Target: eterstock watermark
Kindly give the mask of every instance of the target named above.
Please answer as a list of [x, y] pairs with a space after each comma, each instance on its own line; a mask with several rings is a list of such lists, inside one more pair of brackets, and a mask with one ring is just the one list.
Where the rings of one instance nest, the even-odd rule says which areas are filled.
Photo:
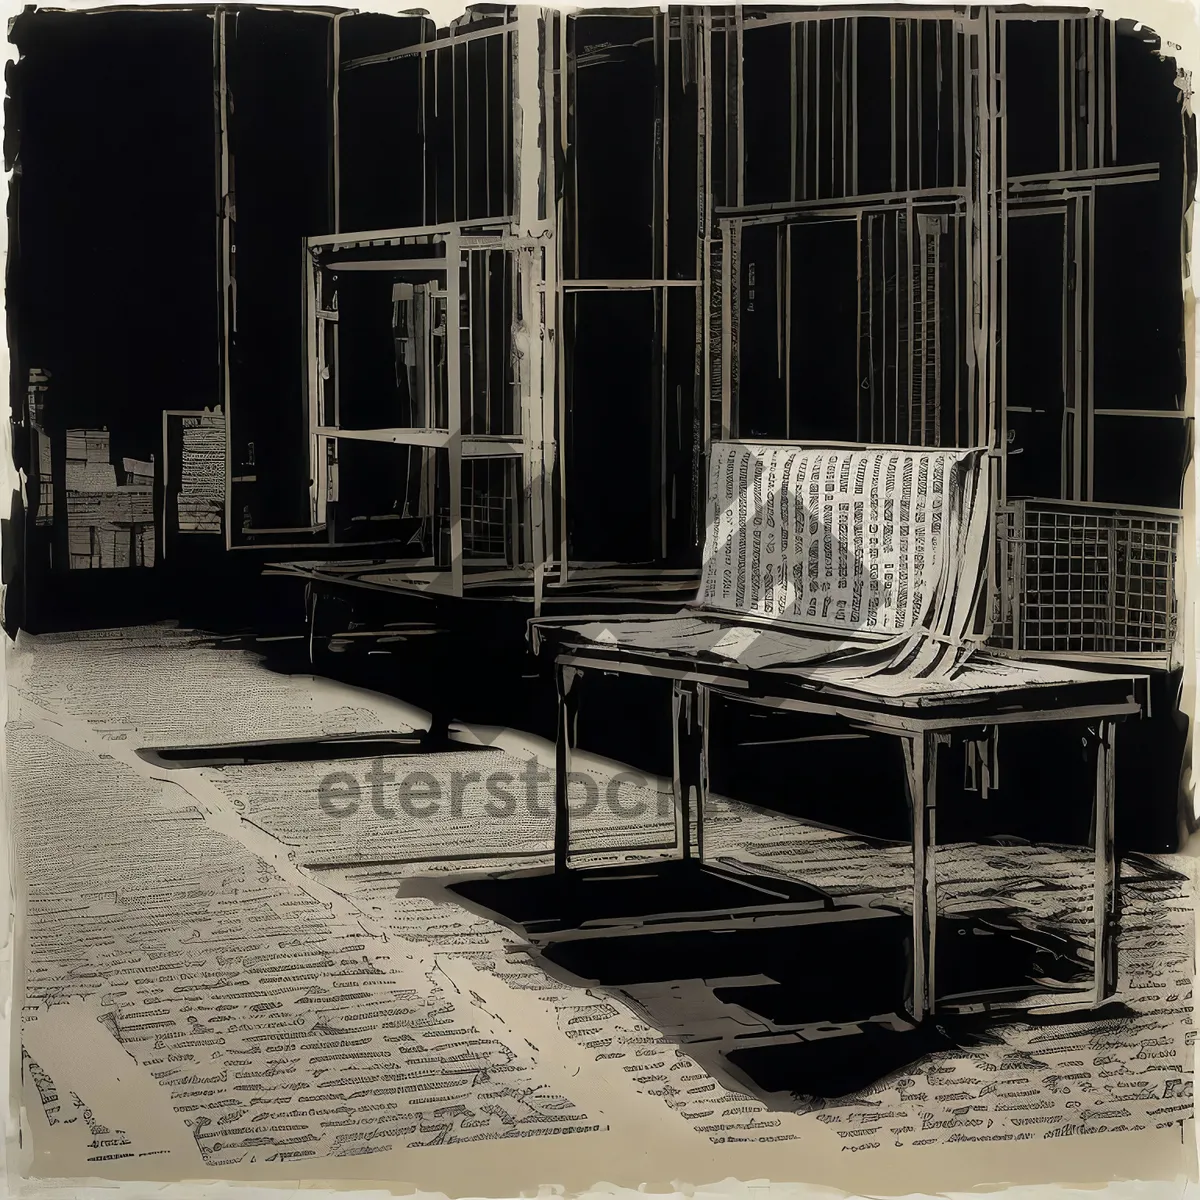
[[[531, 816], [551, 817], [553, 810], [542, 789], [553, 782], [553, 774], [531, 758], [519, 773], [508, 771], [451, 771], [447, 781], [426, 770], [413, 770], [398, 776], [380, 760], [373, 761], [362, 780], [347, 771], [329, 773], [318, 784], [319, 806], [326, 815], [341, 818], [352, 817], [366, 806], [382, 819], [408, 818], [419, 819], [442, 815], [461, 818], [482, 799], [482, 813], [497, 820], [514, 817], [523, 808]], [[645, 816], [655, 809], [657, 817], [669, 817], [674, 803], [669, 793], [653, 787], [651, 779], [631, 772], [621, 772], [599, 780], [585, 772], [571, 772], [567, 779], [567, 800], [572, 816], [586, 817], [604, 804], [614, 816], [627, 819]], [[653, 802], [646, 796], [653, 789]]]

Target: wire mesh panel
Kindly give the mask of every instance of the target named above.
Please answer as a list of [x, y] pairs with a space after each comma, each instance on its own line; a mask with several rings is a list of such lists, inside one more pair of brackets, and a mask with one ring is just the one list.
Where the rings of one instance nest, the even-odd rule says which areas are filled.
[[1168, 653], [1174, 642], [1177, 610], [1174, 575], [1180, 519], [1169, 514], [1130, 513], [1098, 506], [1017, 503], [998, 527], [1005, 544], [1000, 557], [1007, 574], [996, 630], [1003, 642], [1023, 650], [1110, 653]]
[[519, 560], [519, 547], [517, 543], [517, 459], [496, 457], [469, 459], [463, 463], [463, 499], [462, 510], [464, 554], [470, 559], [513, 565]]

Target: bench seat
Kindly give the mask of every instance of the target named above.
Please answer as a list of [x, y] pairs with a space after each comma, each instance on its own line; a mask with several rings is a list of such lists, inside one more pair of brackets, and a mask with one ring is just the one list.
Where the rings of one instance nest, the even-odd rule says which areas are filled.
[[537, 622], [538, 652], [598, 669], [686, 679], [707, 673], [711, 686], [724, 685], [749, 697], [775, 697], [785, 706], [845, 712], [846, 707], [864, 706], [864, 721], [876, 710], [882, 717], [904, 713], [917, 725], [931, 721], [954, 724], [983, 718], [987, 723], [1064, 719], [1067, 712], [1089, 715], [1138, 714], [1146, 704], [1147, 677], [1086, 670], [1050, 662], [976, 651], [952, 673], [927, 676], [866, 670], [861, 664], [889, 651], [887, 642], [872, 646], [823, 634], [749, 624], [743, 620], [684, 612], [671, 616], [636, 616], [569, 623]]

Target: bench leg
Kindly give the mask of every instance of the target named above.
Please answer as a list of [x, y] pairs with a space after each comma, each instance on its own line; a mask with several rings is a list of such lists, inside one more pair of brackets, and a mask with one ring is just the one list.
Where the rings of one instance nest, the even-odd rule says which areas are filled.
[[673, 784], [676, 842], [682, 859], [703, 861], [703, 830], [705, 803], [708, 787], [708, 733], [709, 689], [699, 684], [677, 680], [673, 684]]
[[558, 664], [555, 669], [558, 703], [556, 742], [555, 798], [554, 811], [554, 865], [556, 873], [567, 871], [570, 851], [570, 816], [568, 798], [568, 786], [571, 767], [571, 751], [574, 746], [576, 729], [578, 669]]
[[311, 582], [307, 582], [305, 588], [305, 598], [308, 652], [309, 661], [310, 665], [315, 665], [316, 658], [315, 651], [315, 634], [317, 599], [317, 594]]
[[907, 785], [911, 820], [913, 852], [913, 926], [911, 976], [911, 1015], [919, 1022], [935, 1011], [935, 970], [937, 906], [934, 860], [936, 845], [936, 753], [944, 737], [923, 732], [904, 739]]
[[1116, 722], [1110, 719], [1101, 721], [1098, 729], [1092, 839], [1095, 855], [1094, 899], [1095, 977], [1094, 1006], [1100, 1006], [1113, 995], [1116, 989], [1116, 921], [1118, 869], [1114, 846], [1114, 809], [1115, 805], [1114, 748]]

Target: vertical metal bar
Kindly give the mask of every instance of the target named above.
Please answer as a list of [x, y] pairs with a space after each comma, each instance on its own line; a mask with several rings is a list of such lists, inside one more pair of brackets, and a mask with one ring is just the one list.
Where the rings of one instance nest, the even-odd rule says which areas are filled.
[[[907, 276], [906, 317], [908, 333], [907, 342], [907, 366], [906, 375], [908, 444], [914, 444], [914, 407], [920, 393], [916, 385], [916, 360], [915, 353], [917, 337], [915, 278], [918, 282], [921, 276], [915, 269], [915, 249], [916, 241], [914, 208], [910, 197], [906, 206], [906, 272]], [[922, 427], [924, 423], [923, 408], [921, 413]]]
[[[464, 46], [462, 57], [465, 82], [465, 110], [463, 114], [463, 126], [460, 134], [456, 122], [455, 139], [461, 136], [465, 145], [465, 174], [462, 212], [466, 219], [482, 214], [473, 214], [471, 206], [472, 201], [471, 172], [472, 153], [471, 138], [471, 120], [470, 116], [471, 100], [470, 66], [471, 52], [470, 46]], [[484, 58], [486, 63], [486, 52]]]
[[1085, 20], [1087, 52], [1087, 71], [1088, 77], [1087, 114], [1088, 148], [1089, 166], [1096, 167], [1101, 165], [1102, 134], [1100, 128], [1100, 74], [1098, 68], [1097, 42], [1099, 35], [1099, 17], [1090, 14]]
[[691, 726], [696, 696], [694, 686], [677, 679], [672, 683], [672, 739], [673, 767], [672, 788], [674, 807], [675, 843], [681, 859], [686, 861], [691, 858], [691, 775], [690, 764], [683, 761], [692, 749]]
[[693, 682], [674, 680], [672, 687], [672, 725], [673, 771], [672, 788], [674, 804], [675, 842], [682, 860], [702, 859], [704, 810], [708, 787], [708, 770], [707, 766], [709, 698], [708, 689]]
[[[659, 173], [661, 198], [661, 279], [667, 279], [669, 272], [669, 188], [670, 66], [670, 13], [664, 10], [656, 21], [656, 46], [662, 54], [661, 95], [661, 128]], [[668, 512], [670, 483], [668, 465], [668, 311], [670, 289], [664, 286], [658, 292], [661, 317], [660, 340], [660, 384], [659, 388], [660, 422], [660, 553], [664, 561], [668, 555]], [[681, 42], [681, 68], [684, 50]]]
[[858, 16], [850, 20], [852, 46], [850, 56], [851, 81], [850, 86], [850, 143], [849, 147], [850, 163], [850, 194], [858, 195], [858, 99], [857, 90], [858, 68]]
[[951, 21], [951, 71], [952, 155], [952, 181], [955, 186], [961, 186], [964, 181], [960, 175], [960, 110], [966, 112], [964, 105], [966, 99], [960, 80], [960, 34], [956, 23]]
[[[877, 353], [875, 342], [876, 314], [875, 307], [877, 269], [886, 275], [886, 267], [883, 261], [884, 231], [887, 221], [887, 214], [867, 214], [868, 260], [867, 282], [869, 301], [868, 363], [870, 383], [870, 426], [872, 442], [881, 440], [886, 441], [886, 406], [882, 390], [885, 382], [883, 368], [886, 355], [886, 310], [882, 291], [879, 319], [881, 343]], [[875, 234], [877, 227], [880, 232], [880, 256], [877, 264], [875, 253]]]
[[317, 293], [318, 273], [312, 256], [306, 246], [304, 270], [305, 291], [304, 302], [305, 339], [307, 353], [306, 398], [310, 474], [309, 497], [310, 523], [315, 526], [322, 521], [325, 507], [324, 499], [325, 455], [323, 439], [315, 433], [315, 428], [326, 423], [323, 409], [324, 391], [323, 368], [324, 358], [325, 323], [317, 318], [316, 311], [319, 306]]
[[1117, 72], [1116, 49], [1116, 21], [1108, 21], [1109, 37], [1109, 70], [1108, 89], [1110, 112], [1110, 155], [1112, 164], [1117, 165]]
[[1060, 171], [1067, 169], [1066, 150], [1067, 111], [1069, 106], [1067, 94], [1067, 82], [1064, 65], [1067, 60], [1066, 29], [1065, 21], [1060, 18], [1057, 23], [1058, 29], [1058, 61], [1059, 79], [1058, 83], [1059, 103], [1058, 112], [1059, 116], [1058, 123], [1059, 144], [1058, 167]]
[[472, 411], [472, 432], [492, 433], [494, 429], [493, 420], [493, 399], [492, 376], [492, 267], [493, 255], [498, 252], [489, 249], [478, 256], [481, 266], [483, 297], [482, 301], [483, 317], [478, 323], [472, 320], [473, 334], [476, 328], [481, 327], [484, 337], [483, 367], [484, 379], [484, 429], [479, 431], [474, 430], [474, 415]]
[[[815, 112], [813, 116], [814, 136], [814, 183], [813, 198], [821, 197], [821, 167], [820, 163], [822, 114], [821, 93], [821, 57], [826, 21], [818, 19], [816, 23], [816, 41], [814, 98]], [[832, 30], [831, 32], [831, 62], [832, 60]]]
[[1013, 645], [1014, 649], [1025, 649], [1025, 608], [1024, 603], [1025, 591], [1027, 535], [1026, 530], [1026, 501], [1020, 500], [1012, 504], [1012, 535], [1016, 541], [1016, 551], [1011, 555], [1012, 565], [1012, 585], [1010, 594], [1012, 607]]
[[1007, 496], [1007, 433], [1007, 363], [1006, 359], [1008, 316], [1008, 257], [1009, 217], [1007, 201], [1008, 161], [1007, 87], [1007, 28], [1005, 22], [997, 21], [997, 51], [999, 59], [997, 108], [1002, 126], [997, 146], [998, 166], [998, 180], [993, 192], [997, 208], [998, 244], [993, 248], [992, 261], [998, 260], [995, 279], [1000, 295], [994, 298], [994, 319], [997, 325], [997, 336], [989, 344], [1001, 347], [998, 352], [993, 349], [994, 367], [999, 376], [996, 423], [998, 427], [999, 445], [1002, 451], [997, 462], [999, 503], [1003, 504]]
[[[563, 349], [567, 320], [565, 292], [563, 288], [564, 267], [561, 236], [554, 238], [557, 264], [555, 298], [559, 331], [556, 359], [557, 383], [557, 462], [559, 486], [558, 504], [559, 526], [559, 583], [566, 584], [569, 573], [569, 543], [567, 501], [567, 422], [566, 365]], [[572, 59], [568, 52], [568, 24], [573, 18], [566, 13], [556, 14], [559, 35], [560, 105], [560, 146], [565, 154], [569, 144], [569, 136], [572, 131], [569, 115], [574, 103], [575, 77]], [[579, 273], [577, 233], [573, 240], [575, 278]], [[573, 195], [577, 195], [576, 167], [572, 156]], [[563, 212], [564, 202], [558, 201], [559, 214]]]
[[[446, 235], [447, 282], [447, 376], [449, 436], [447, 450], [448, 455], [451, 588], [453, 596], [461, 596], [463, 580], [462, 479], [462, 437], [464, 404], [460, 358], [461, 336], [461, 283], [463, 256], [458, 235]], [[468, 269], [468, 288], [470, 283], [470, 274]]]
[[[865, 423], [863, 419], [864, 376], [863, 367], [864, 346], [863, 329], [864, 301], [863, 272], [863, 213], [861, 209], [855, 213], [857, 302], [856, 311], [856, 438], [860, 441], [868, 440], [864, 434]], [[869, 296], [866, 303], [869, 307]]]
[[1074, 496], [1073, 459], [1075, 408], [1074, 380], [1075, 376], [1073, 356], [1074, 352], [1071, 315], [1073, 301], [1071, 288], [1072, 248], [1074, 206], [1068, 198], [1063, 211], [1062, 308], [1061, 342], [1062, 346], [1061, 383], [1064, 405], [1060, 474], [1060, 493], [1063, 500]]
[[919, 1022], [934, 1011], [933, 978], [936, 914], [936, 885], [933, 853], [935, 844], [934, 831], [931, 825], [931, 802], [936, 784], [932, 761], [936, 754], [936, 744], [928, 732], [906, 736], [904, 744], [913, 852], [911, 1003], [911, 1016]]
[[1067, 169], [1079, 169], [1078, 122], [1078, 73], [1077, 69], [1078, 47], [1078, 21], [1070, 20], [1068, 28], [1069, 72], [1068, 83], [1070, 102], [1070, 161]]
[[[519, 53], [514, 46], [516, 38], [507, 32], [502, 38], [501, 53], [501, 106], [500, 110], [501, 166], [501, 211], [513, 211], [521, 218], [527, 221], [530, 215], [520, 212], [510, 196], [510, 160], [519, 161], [519, 151], [515, 143], [515, 129], [510, 133], [510, 123], [512, 116], [509, 99], [511, 84], [510, 78], [511, 60], [515, 53]], [[539, 106], [539, 114], [545, 111], [550, 102], [549, 95], [541, 95]], [[541, 165], [545, 170], [544, 159]]]
[[1103, 30], [1104, 18], [1097, 16], [1092, 19], [1092, 35], [1089, 39], [1089, 47], [1091, 58], [1090, 68], [1093, 76], [1092, 85], [1093, 108], [1091, 116], [1093, 128], [1093, 166], [1102, 167], [1106, 164], [1104, 152], [1106, 141], [1105, 133], [1107, 110], [1105, 95], [1105, 48]]
[[890, 190], [894, 193], [897, 189], [897, 155], [896, 136], [897, 118], [896, 65], [896, 37], [897, 31], [896, 18], [889, 16], [890, 42], [890, 83], [891, 109], [890, 134], [891, 176]]
[[721, 435], [723, 439], [731, 438], [733, 429], [732, 396], [732, 332], [734, 299], [732, 283], [732, 230], [729, 222], [722, 222], [721, 228], [722, 248], [722, 298], [723, 318], [721, 324], [722, 354], [722, 406]]
[[850, 20], [843, 18], [841, 22], [842, 28], [842, 72], [841, 87], [842, 91], [840, 116], [841, 130], [841, 187], [839, 195], [844, 196], [849, 194], [848, 182], [849, 178], [847, 133], [849, 124], [848, 112], [849, 104], [849, 58]]
[[[423, 50], [419, 53], [420, 73], [420, 88], [419, 115], [420, 135], [422, 148], [421, 159], [422, 199], [422, 225], [431, 224], [431, 216], [429, 212], [429, 190], [428, 167], [429, 150], [428, 139], [427, 82], [428, 54]], [[334, 228], [340, 233], [340, 225]], [[424, 39], [424, 32], [422, 28], [422, 42]]]
[[914, 62], [916, 57], [914, 43], [914, 30], [918, 24], [916, 19], [906, 17], [905, 22], [905, 145], [904, 186], [906, 191], [911, 191], [913, 178], [912, 165], [912, 97], [914, 73]]
[[[484, 42], [482, 55], [483, 69], [483, 93], [485, 98], [484, 113], [484, 209], [482, 215], [493, 215], [496, 211], [492, 206], [492, 172], [490, 151], [492, 138], [493, 107], [490, 101], [490, 76], [491, 72], [488, 51], [489, 42]], [[503, 44], [507, 34], [500, 37], [501, 51], [501, 69], [503, 74]]]
[[742, 6], [738, 4], [736, 8], [736, 146], [737, 153], [736, 174], [736, 193], [738, 206], [742, 207], [745, 203], [744, 187], [745, 183], [745, 158], [744, 135], [744, 78], [743, 74], [744, 58], [744, 22]]
[[797, 138], [797, 65], [796, 61], [797, 45], [797, 24], [794, 20], [789, 26], [790, 54], [789, 66], [790, 78], [790, 94], [789, 117], [790, 139], [789, 143], [790, 157], [790, 198], [793, 202], [798, 198], [796, 190], [797, 176], [796, 146]]
[[799, 26], [801, 37], [801, 52], [803, 56], [804, 69], [802, 75], [801, 123], [801, 199], [811, 199], [816, 193], [810, 188], [808, 174], [808, 142], [809, 132], [808, 71], [809, 59], [808, 55], [809, 39], [812, 26], [810, 22], [804, 20]]
[[[712, 30], [711, 8], [706, 6], [702, 11], [700, 68], [697, 81], [697, 98], [702, 139], [698, 160], [699, 216], [697, 247], [698, 259], [697, 278], [702, 281], [700, 293], [700, 310], [702, 356], [700, 365], [703, 375], [699, 390], [703, 408], [701, 424], [702, 451], [695, 503], [702, 504], [704, 497], [703, 464], [707, 462], [712, 430], [712, 381], [710, 364], [712, 360], [711, 311], [712, 299], [712, 188], [711, 184], [712, 110], [711, 46]], [[702, 509], [698, 509], [700, 532], [702, 538], [704, 519]]]
[[709, 765], [711, 694], [709, 688], [701, 684], [696, 684], [696, 691], [699, 752], [700, 756], [694, 817], [696, 833], [696, 859], [703, 864], [705, 854], [704, 833], [706, 810], [709, 787]]
[[556, 664], [555, 668], [557, 696], [556, 755], [553, 842], [555, 871], [561, 874], [569, 868], [571, 832], [568, 788], [571, 765], [571, 756], [575, 741], [575, 726], [577, 711], [577, 694], [574, 689], [578, 682], [579, 669]]
[[[901, 373], [902, 369], [901, 356], [901, 321], [903, 276], [901, 270], [901, 241], [899, 219], [902, 214], [907, 218], [910, 208], [906, 205], [905, 209], [898, 211], [895, 215], [893, 242], [893, 265], [895, 285], [893, 291], [894, 343], [894, 366], [893, 375], [894, 393], [893, 426], [895, 439], [900, 442], [904, 439], [901, 430]], [[906, 239], [908, 234], [906, 218]]]
[[[940, 222], [935, 232], [931, 235], [933, 239], [933, 282], [932, 286], [933, 298], [933, 331], [932, 336], [933, 372], [934, 445], [939, 447], [943, 445], [942, 393], [942, 365], [940, 327], [941, 279], [941, 244], [940, 231]], [[928, 326], [929, 319], [927, 314], [926, 322]]]
[[992, 197], [1001, 181], [997, 179], [997, 135], [998, 97], [994, 43], [999, 24], [989, 12], [983, 23], [983, 31], [986, 53], [981, 53], [982, 87], [986, 95], [985, 121], [986, 125], [984, 180], [980, 190], [980, 202], [983, 207], [986, 242], [982, 258], [985, 265], [987, 282], [980, 303], [983, 319], [981, 366], [984, 382], [984, 403], [981, 421], [989, 445], [995, 445], [998, 434], [996, 385], [995, 300], [998, 288], [998, 250], [996, 238], [999, 231], [996, 210]]
[[232, 327], [235, 320], [231, 248], [233, 232], [230, 206], [231, 166], [229, 132], [227, 25], [227, 11], [222, 8], [217, 10], [214, 28], [214, 47], [218, 94], [218, 176], [219, 180], [218, 235], [221, 329], [220, 357], [221, 363], [221, 397], [225, 426], [225, 545], [227, 550], [232, 547], [233, 509], [232, 498], [232, 418], [231, 355]]
[[343, 15], [339, 13], [332, 18], [331, 51], [331, 104], [332, 146], [331, 150], [332, 218], [332, 232], [341, 232], [340, 215], [340, 66], [341, 52], [340, 23]]
[[667, 359], [668, 353], [667, 336], [670, 287], [662, 286], [654, 290], [656, 310], [658, 314], [659, 328], [659, 495], [660, 510], [659, 515], [660, 553], [664, 561], [668, 554], [668, 518], [670, 473], [668, 467], [668, 415], [669, 407]]
[[[170, 486], [169, 418], [165, 409], [162, 418], [162, 503], [159, 535], [160, 547], [160, 559], [165, 560], [167, 552], [168, 538], [168, 521]], [[39, 471], [39, 491], [42, 481]]]
[[784, 380], [785, 404], [785, 438], [791, 439], [791, 388], [792, 298], [792, 225], [782, 226], [780, 235], [783, 243], [783, 302], [780, 306], [782, 313], [784, 350], [781, 364]]
[[963, 431], [961, 427], [961, 397], [962, 371], [959, 365], [958, 355], [965, 355], [965, 348], [963, 344], [962, 293], [960, 278], [962, 259], [961, 248], [962, 232], [967, 224], [956, 215], [950, 218], [953, 238], [954, 303], [954, 348], [955, 352], [954, 373], [954, 416], [955, 446], [963, 446]]
[[1080, 220], [1083, 207], [1077, 198], [1070, 200], [1073, 216], [1073, 228], [1072, 249], [1075, 284], [1073, 292], [1073, 318], [1074, 408], [1075, 412], [1072, 467], [1073, 489], [1072, 498], [1076, 500], [1086, 500], [1084, 449], [1084, 398], [1081, 378], [1085, 367], [1083, 339], [1083, 301], [1080, 275], [1083, 259], [1083, 233]]
[[664, 11], [656, 23], [656, 44], [661, 47], [662, 60], [661, 93], [661, 139], [659, 145], [659, 172], [661, 196], [661, 273], [657, 278], [668, 279], [669, 240], [669, 160], [670, 96], [670, 15]]
[[1097, 744], [1093, 840], [1095, 869], [1093, 907], [1095, 973], [1094, 1006], [1102, 1005], [1115, 992], [1116, 974], [1115, 919], [1117, 907], [1118, 866], [1115, 851], [1114, 803], [1115, 792], [1114, 755], [1115, 722], [1110, 719], [1099, 721]]
[[1094, 394], [1095, 320], [1095, 285], [1094, 281], [1096, 257], [1095, 232], [1095, 201], [1096, 191], [1094, 186], [1078, 200], [1084, 215], [1087, 242], [1086, 261], [1087, 284], [1084, 302], [1087, 308], [1086, 323], [1086, 341], [1084, 360], [1087, 382], [1085, 398], [1086, 412], [1086, 426], [1085, 430], [1087, 467], [1085, 500], [1093, 500], [1094, 491], [1095, 398]]
[[979, 240], [975, 233], [982, 219], [978, 177], [974, 169], [976, 115], [980, 112], [979, 84], [972, 64], [978, 61], [978, 22], [963, 21], [963, 62], [964, 108], [967, 114], [964, 126], [963, 170], [968, 197], [964, 220], [964, 277], [962, 298], [965, 334], [963, 341], [966, 364], [967, 423], [966, 444], [976, 445], [977, 393], [979, 389], [976, 335], [975, 297], [979, 279], [977, 259]]
[[[910, 26], [916, 33], [916, 37], [910, 37], [912, 56], [915, 68], [917, 123], [917, 187], [922, 190], [925, 186], [924, 177], [924, 156], [923, 69], [923, 21], [919, 18], [914, 18]], [[914, 72], [910, 71], [908, 75], [910, 88]]]

